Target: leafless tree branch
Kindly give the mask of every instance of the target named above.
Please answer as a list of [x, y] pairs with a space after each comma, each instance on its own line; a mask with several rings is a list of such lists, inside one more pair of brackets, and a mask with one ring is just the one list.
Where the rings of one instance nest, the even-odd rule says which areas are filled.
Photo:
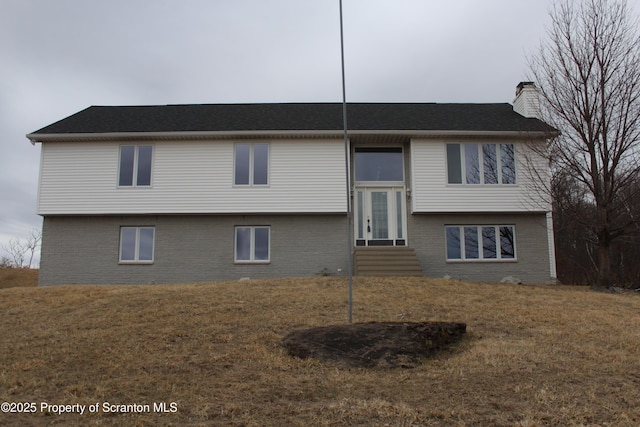
[[[598, 243], [598, 270], [597, 285], [608, 287], [611, 283], [610, 249], [613, 240], [624, 235], [638, 225], [638, 215], [629, 215], [630, 200], [639, 194], [629, 188], [636, 188], [640, 171], [638, 152], [640, 141], [640, 38], [638, 34], [638, 19], [631, 16], [625, 2], [620, 0], [587, 0], [580, 2], [560, 0], [550, 12], [551, 23], [546, 40], [529, 60], [532, 76], [539, 86], [543, 112], [547, 121], [562, 131], [561, 135], [539, 150], [550, 162], [552, 170], [572, 179], [579, 198], [595, 205], [595, 215], [577, 214], [575, 219], [593, 231]], [[554, 194], [554, 198], [560, 207], [564, 201], [557, 202], [557, 198], [569, 196]]]

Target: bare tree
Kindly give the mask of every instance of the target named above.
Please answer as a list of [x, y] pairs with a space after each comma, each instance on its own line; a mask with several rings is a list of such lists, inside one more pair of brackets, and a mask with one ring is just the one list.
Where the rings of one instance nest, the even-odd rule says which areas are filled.
[[637, 223], [636, 218], [628, 216], [626, 207], [640, 194], [627, 191], [637, 179], [640, 168], [638, 153], [640, 138], [640, 42], [637, 19], [631, 16], [625, 2], [620, 0], [586, 0], [579, 2], [563, 0], [554, 6], [550, 14], [552, 20], [547, 39], [529, 61], [533, 77], [538, 83], [545, 119], [560, 130], [563, 134], [552, 141], [547, 152], [553, 168], [569, 174], [576, 183], [579, 195], [595, 206], [595, 215], [576, 215], [575, 219], [589, 229], [597, 242], [597, 260], [598, 272], [595, 284], [598, 288], [614, 286], [611, 280], [611, 247], [613, 241], [627, 234]]
[[12, 268], [15, 266], [14, 265], [13, 261], [9, 258], [5, 256], [2, 256], [0, 259], [0, 268]]
[[38, 229], [32, 229], [29, 235], [24, 242], [24, 246], [26, 249], [28, 256], [29, 254], [29, 259], [27, 265], [28, 269], [32, 267], [36, 252], [41, 247], [42, 237], [42, 231]]
[[37, 251], [40, 248], [42, 237], [41, 231], [37, 229], [33, 229], [27, 237], [23, 239], [18, 238], [10, 239], [7, 244], [2, 244], [2, 248], [9, 254], [11, 258], [2, 257], [3, 264], [10, 264], [17, 268], [31, 268]]
[[26, 249], [18, 237], [10, 240], [5, 244], [2, 244], [2, 248], [10, 255], [11, 265], [17, 268], [21, 268], [24, 266], [26, 254]]

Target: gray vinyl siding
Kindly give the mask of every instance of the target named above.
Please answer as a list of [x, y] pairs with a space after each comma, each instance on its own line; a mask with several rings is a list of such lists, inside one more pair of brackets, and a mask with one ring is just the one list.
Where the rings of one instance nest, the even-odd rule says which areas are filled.
[[[521, 279], [523, 283], [552, 283], [551, 276], [546, 223], [546, 214], [415, 214], [409, 216], [408, 222], [409, 232], [409, 245], [415, 248], [425, 276], [436, 277], [450, 276], [455, 279], [484, 282], [498, 282], [507, 276], [514, 276]], [[515, 225], [516, 260], [494, 261], [446, 261], [445, 225], [511, 225]]]
[[[77, 284], [140, 284], [197, 282], [249, 278], [299, 277], [320, 274], [325, 270], [334, 274], [345, 274], [349, 265], [345, 238], [347, 217], [340, 215], [290, 215], [146, 216], [51, 216], [44, 219], [40, 279], [40, 285]], [[234, 230], [237, 225], [270, 225], [271, 261], [267, 264], [234, 264]], [[147, 265], [125, 265], [119, 263], [119, 239], [121, 226], [155, 226], [154, 263]]]

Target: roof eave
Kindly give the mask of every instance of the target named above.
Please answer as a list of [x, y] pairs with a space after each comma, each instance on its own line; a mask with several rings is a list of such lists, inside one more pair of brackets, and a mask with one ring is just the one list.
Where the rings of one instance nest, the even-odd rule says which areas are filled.
[[[269, 138], [282, 138], [305, 137], [320, 138], [324, 137], [333, 138], [343, 137], [343, 130], [260, 130], [258, 131], [189, 131], [155, 132], [116, 132], [94, 133], [60, 133], [44, 134], [34, 133], [25, 135], [33, 144], [48, 142], [106, 141], [138, 141], [161, 140], [195, 140], [218, 139]], [[348, 135], [356, 136], [373, 135], [391, 135], [415, 138], [424, 137], [432, 138], [437, 137], [476, 137], [522, 138], [545, 139], [557, 136], [558, 132], [538, 131], [500, 131], [452, 130], [349, 130]]]

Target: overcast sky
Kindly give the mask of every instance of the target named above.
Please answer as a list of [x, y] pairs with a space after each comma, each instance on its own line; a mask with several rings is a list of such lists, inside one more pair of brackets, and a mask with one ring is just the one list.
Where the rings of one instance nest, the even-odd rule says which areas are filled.
[[[25, 135], [92, 105], [129, 105], [206, 103], [293, 102], [341, 102], [339, 1], [331, 0], [0, 0], [0, 235], [0, 244], [16, 237], [23, 238], [34, 228], [40, 228], [42, 220], [36, 213], [40, 145], [32, 146]], [[343, 0], [347, 101], [382, 102], [512, 102], [517, 83], [528, 78], [527, 56], [537, 48], [549, 23], [548, 12], [553, 0]], [[638, 0], [629, 1], [636, 10]]]

